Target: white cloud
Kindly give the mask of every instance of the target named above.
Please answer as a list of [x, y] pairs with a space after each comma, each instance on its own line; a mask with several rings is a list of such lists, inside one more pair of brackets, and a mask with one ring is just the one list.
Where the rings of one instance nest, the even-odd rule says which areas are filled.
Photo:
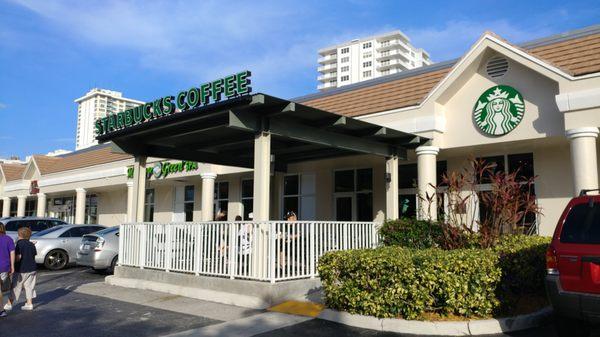
[[0, 110], [7, 108], [7, 105], [1, 102], [0, 103]]

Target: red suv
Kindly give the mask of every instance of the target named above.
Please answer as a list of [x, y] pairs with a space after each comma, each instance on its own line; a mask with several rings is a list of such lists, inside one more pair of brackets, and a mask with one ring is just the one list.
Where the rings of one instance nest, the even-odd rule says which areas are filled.
[[546, 253], [546, 263], [547, 267], [546, 286], [547, 294], [556, 316], [556, 325], [559, 336], [588, 336], [590, 332], [590, 323], [600, 323], [600, 195], [586, 195], [591, 190], [584, 190], [579, 196], [571, 200], [562, 214], [555, 230], [552, 241]]

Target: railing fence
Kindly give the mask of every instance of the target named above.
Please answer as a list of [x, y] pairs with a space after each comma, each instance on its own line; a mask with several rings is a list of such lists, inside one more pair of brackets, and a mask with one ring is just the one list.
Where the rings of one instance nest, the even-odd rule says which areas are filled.
[[287, 221], [241, 222], [194, 222], [172, 223], [133, 223], [120, 225], [120, 245], [119, 265], [193, 274], [275, 282], [285, 280], [316, 277], [319, 258], [326, 252], [337, 250], [372, 248], [378, 246], [379, 238], [377, 232], [379, 224], [374, 222]]

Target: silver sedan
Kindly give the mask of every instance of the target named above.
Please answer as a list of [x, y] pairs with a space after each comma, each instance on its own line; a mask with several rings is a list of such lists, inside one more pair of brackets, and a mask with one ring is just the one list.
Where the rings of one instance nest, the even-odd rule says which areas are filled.
[[31, 242], [35, 244], [37, 252], [36, 258], [36, 263], [43, 264], [47, 269], [54, 270], [64, 269], [69, 263], [75, 263], [77, 253], [83, 236], [106, 228], [105, 226], [97, 225], [60, 225], [46, 230], [35, 233], [31, 238]]

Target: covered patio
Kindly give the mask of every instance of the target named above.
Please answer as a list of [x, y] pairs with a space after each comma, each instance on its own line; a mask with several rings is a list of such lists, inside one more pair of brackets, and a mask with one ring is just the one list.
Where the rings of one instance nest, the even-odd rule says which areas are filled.
[[[385, 166], [385, 176], [373, 176], [373, 180], [385, 181], [385, 218], [396, 219], [399, 211], [398, 174], [399, 160], [407, 160], [407, 149], [414, 149], [429, 142], [425, 138], [263, 94], [254, 94], [239, 97], [153, 119], [147, 122], [98, 136], [100, 142], [113, 142], [114, 150], [134, 155], [135, 159], [130, 217], [131, 223], [122, 225], [121, 232], [119, 265], [216, 276], [275, 282], [283, 280], [314, 277], [319, 256], [331, 250], [375, 247], [378, 243], [377, 222], [327, 221], [276, 221], [270, 218], [272, 176], [277, 172], [287, 172], [288, 165], [317, 160], [368, 154], [380, 157]], [[144, 223], [144, 211], [146, 183], [146, 160], [149, 156], [253, 169], [253, 221], [231, 222], [215, 222], [213, 213], [215, 174], [202, 173], [202, 222], [164, 223]]]

